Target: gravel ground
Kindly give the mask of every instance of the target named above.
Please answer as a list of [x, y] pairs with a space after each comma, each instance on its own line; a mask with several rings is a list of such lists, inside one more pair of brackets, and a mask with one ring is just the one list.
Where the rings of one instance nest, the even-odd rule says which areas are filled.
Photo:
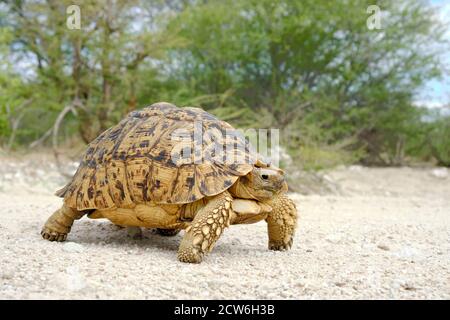
[[134, 240], [127, 237], [125, 229], [119, 229], [107, 221], [84, 218], [76, 222], [66, 243], [54, 243], [43, 240], [38, 233], [48, 216], [61, 205], [61, 200], [51, 194], [65, 181], [56, 172], [46, 157], [37, 155], [20, 158], [0, 157], [0, 299], [349, 299], [450, 299], [450, 174], [444, 169], [382, 168], [346, 167], [326, 173], [326, 178], [339, 186], [339, 193], [324, 195], [292, 195], [298, 205], [300, 218], [293, 249], [287, 252], [274, 252], [267, 250], [267, 232], [264, 222], [251, 225], [233, 226], [226, 231], [213, 251], [200, 265], [189, 265], [177, 261], [176, 254], [182, 233], [172, 238], [163, 238], [149, 230], [144, 230], [144, 240]]

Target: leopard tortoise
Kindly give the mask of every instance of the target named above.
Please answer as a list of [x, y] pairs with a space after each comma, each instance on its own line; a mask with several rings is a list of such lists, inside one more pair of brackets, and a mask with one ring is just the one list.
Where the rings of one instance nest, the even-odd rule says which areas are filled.
[[[287, 187], [282, 170], [269, 164], [250, 148], [249, 144], [242, 135], [228, 133], [236, 131], [231, 125], [198, 108], [179, 108], [169, 103], [161, 102], [131, 113], [117, 125], [106, 130], [90, 143], [72, 180], [55, 195], [64, 198], [62, 207], [49, 217], [41, 232], [42, 237], [50, 241], [65, 241], [74, 221], [86, 215], [90, 218], [106, 218], [117, 225], [140, 231], [141, 227], [157, 229], [161, 235], [176, 235], [181, 229], [185, 230], [178, 252], [178, 259], [183, 262], [200, 263], [205, 253], [210, 252], [225, 229], [231, 224], [253, 223], [264, 220], [268, 223], [269, 250], [288, 250], [292, 245], [297, 219], [295, 203], [286, 196]], [[223, 161], [224, 157], [232, 156], [234, 161]], [[215, 152], [225, 150], [219, 158]], [[195, 134], [201, 139], [192, 139]], [[193, 155], [198, 157], [192, 162]]]

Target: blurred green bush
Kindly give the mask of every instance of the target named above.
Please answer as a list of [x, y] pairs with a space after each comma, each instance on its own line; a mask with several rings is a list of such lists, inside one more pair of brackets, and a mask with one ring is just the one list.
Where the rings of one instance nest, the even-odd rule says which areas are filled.
[[[374, 1], [280, 0], [134, 1], [53, 1], [21, 0], [0, 2], [0, 142], [7, 149], [20, 148], [41, 137], [51, 128], [62, 111], [71, 106], [63, 119], [59, 139], [63, 141], [78, 135], [86, 144], [108, 127], [118, 122], [127, 112], [158, 101], [167, 101], [180, 105], [200, 106], [236, 126], [244, 128], [257, 127], [281, 129], [281, 143], [302, 168], [315, 170], [345, 163], [362, 162], [366, 164], [399, 165], [413, 161], [431, 161], [448, 166], [450, 161], [449, 117], [414, 105], [416, 94], [428, 80], [440, 77], [445, 71], [439, 56], [450, 48], [443, 35], [447, 27], [435, 18], [437, 11], [424, 1], [375, 1], [383, 12], [380, 30], [368, 30], [366, 8]], [[77, 3], [81, 9], [81, 30], [69, 30], [66, 25], [66, 7]]]

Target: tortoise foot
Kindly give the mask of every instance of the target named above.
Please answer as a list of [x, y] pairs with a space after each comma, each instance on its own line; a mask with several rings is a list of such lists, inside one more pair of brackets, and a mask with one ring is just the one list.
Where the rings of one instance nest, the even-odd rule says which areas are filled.
[[277, 241], [273, 241], [269, 242], [269, 250], [280, 251], [286, 251], [292, 248], [293, 240], [292, 238], [289, 242]]
[[45, 239], [49, 241], [53, 241], [62, 242], [66, 240], [67, 238], [68, 233], [62, 233], [51, 229], [46, 227], [44, 227], [41, 232], [42, 237]]
[[183, 250], [179, 250], [178, 255], [178, 260], [182, 262], [189, 263], [199, 263], [202, 261], [203, 257], [203, 253], [198, 250], [199, 249], [193, 248], [184, 248]]
[[56, 241], [61, 242], [66, 240], [68, 233], [69, 233], [74, 222], [74, 220], [80, 219], [85, 213], [81, 212], [66, 206], [65, 203], [61, 208], [55, 211], [47, 220], [42, 229], [41, 234], [44, 239], [51, 241]]

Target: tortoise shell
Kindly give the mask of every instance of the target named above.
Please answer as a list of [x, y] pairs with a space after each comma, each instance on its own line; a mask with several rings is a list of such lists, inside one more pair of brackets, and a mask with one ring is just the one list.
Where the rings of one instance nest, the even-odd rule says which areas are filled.
[[[221, 193], [234, 184], [238, 178], [250, 172], [256, 162], [257, 155], [251, 151], [250, 146], [242, 136], [229, 124], [198, 108], [179, 108], [172, 104], [161, 102], [131, 113], [117, 125], [106, 130], [90, 143], [72, 180], [62, 189], [55, 194], [63, 198], [67, 206], [81, 210], [120, 207], [125, 208], [144, 203], [165, 203], [180, 204], [193, 202], [203, 198]], [[230, 156], [241, 157], [239, 161], [229, 161]], [[219, 149], [220, 157], [214, 154]], [[197, 140], [193, 139], [197, 133]]]

